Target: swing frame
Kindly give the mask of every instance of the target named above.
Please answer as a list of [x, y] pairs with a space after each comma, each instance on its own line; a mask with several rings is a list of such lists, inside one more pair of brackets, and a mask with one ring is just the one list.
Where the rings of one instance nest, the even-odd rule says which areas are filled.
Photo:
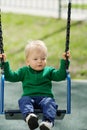
[[[10, 110], [12, 109], [8, 110], [4, 110], [4, 84], [5, 80], [4, 75], [4, 68], [2, 64], [1, 71], [1, 79], [0, 83], [1, 81], [0, 86], [0, 114], [5, 114], [6, 119], [22, 119], [22, 116], [20, 110], [16, 109], [18, 110]], [[64, 110], [57, 110], [56, 117], [56, 119], [63, 119], [66, 113], [67, 114], [71, 114], [71, 79], [70, 74], [68, 68], [68, 57], [66, 57], [66, 70], [67, 78], [66, 76], [67, 84], [67, 108]], [[68, 7], [68, 12], [67, 23], [66, 38], [65, 51], [66, 53], [69, 49], [69, 45], [70, 33], [70, 26], [71, 10], [71, 0], [69, 0]], [[3, 47], [3, 42], [2, 33], [1, 18], [1, 9], [0, 12], [0, 53], [2, 54], [4, 52]], [[35, 112], [34, 113], [40, 116], [42, 115], [42, 111], [39, 109], [35, 109]], [[1, 63], [3, 63], [3, 57], [1, 60]]]

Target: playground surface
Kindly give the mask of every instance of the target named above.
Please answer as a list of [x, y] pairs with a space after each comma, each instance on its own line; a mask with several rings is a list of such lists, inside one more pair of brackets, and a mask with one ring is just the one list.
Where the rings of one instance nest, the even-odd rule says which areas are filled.
[[[54, 125], [53, 130], [87, 130], [87, 81], [82, 80], [81, 82], [80, 80], [78, 81], [72, 80], [71, 99], [72, 99], [71, 104], [72, 105], [71, 110], [71, 114], [66, 114], [63, 120], [55, 120], [55, 127]], [[12, 83], [6, 82], [5, 85], [5, 110], [8, 109], [14, 109], [18, 108], [18, 104], [17, 102], [20, 97], [22, 93], [21, 88], [21, 83]], [[3, 114], [1, 115], [0, 116], [0, 130], [29, 130], [29, 129], [26, 123], [22, 120], [9, 120], [5, 119], [5, 115]], [[56, 100], [59, 106], [59, 109], [66, 109], [66, 81], [62, 82], [57, 82], [59, 83], [53, 82], [53, 89]], [[40, 120], [39, 120], [40, 122], [42, 121]], [[36, 129], [39, 130], [39, 129], [40, 128]]]

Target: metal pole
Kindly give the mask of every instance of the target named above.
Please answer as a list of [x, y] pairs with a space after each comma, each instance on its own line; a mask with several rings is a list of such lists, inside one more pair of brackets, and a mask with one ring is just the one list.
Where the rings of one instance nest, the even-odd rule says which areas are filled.
[[2, 74], [1, 77], [0, 90], [0, 114], [4, 114], [4, 74]]

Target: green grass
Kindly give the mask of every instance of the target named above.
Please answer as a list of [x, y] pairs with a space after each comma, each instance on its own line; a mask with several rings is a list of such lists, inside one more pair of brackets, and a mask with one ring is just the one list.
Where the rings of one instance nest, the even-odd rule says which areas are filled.
[[72, 8], [79, 9], [87, 9], [87, 4], [72, 4]]
[[[59, 65], [59, 61], [62, 56], [62, 52], [63, 53], [65, 49], [66, 33], [66, 20], [60, 20], [52, 18], [48, 18], [35, 16], [23, 15], [7, 13], [8, 14], [2, 14], [2, 18], [3, 36], [4, 48], [6, 55], [7, 53], [7, 58], [10, 62], [11, 66], [13, 69], [14, 70], [21, 66], [25, 65], [25, 61], [24, 48], [28, 40], [42, 39], [46, 44], [48, 48], [48, 60], [47, 64], [53, 66], [57, 68]], [[71, 59], [71, 63], [70, 67], [71, 77], [74, 79], [87, 79], [87, 22], [83, 21], [84, 22], [78, 21], [71, 21], [71, 28], [70, 43]]]
[[[81, 10], [84, 9], [82, 10], [87, 9], [87, 4], [75, 4], [71, 3], [72, 10], [73, 9], [79, 9]], [[65, 5], [63, 5], [64, 8], [68, 8], [67, 7], [66, 3]]]

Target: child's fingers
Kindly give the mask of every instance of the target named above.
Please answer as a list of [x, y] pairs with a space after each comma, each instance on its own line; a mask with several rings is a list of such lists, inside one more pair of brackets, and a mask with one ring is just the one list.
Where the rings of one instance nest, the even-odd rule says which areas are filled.
[[0, 54], [0, 59], [3, 58], [5, 62], [6, 58], [6, 56], [3, 52], [3, 54]]
[[2, 58], [2, 54], [0, 54], [0, 58]]
[[70, 58], [70, 51], [65, 52], [63, 54], [63, 58], [66, 59], [66, 57]]

